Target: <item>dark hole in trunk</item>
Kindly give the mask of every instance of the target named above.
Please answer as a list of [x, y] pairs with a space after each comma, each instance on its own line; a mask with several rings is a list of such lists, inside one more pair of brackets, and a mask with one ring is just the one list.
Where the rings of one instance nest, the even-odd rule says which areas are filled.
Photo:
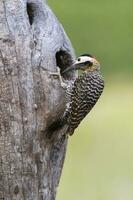
[[29, 19], [30, 25], [34, 24], [33, 23], [35, 14], [36, 6], [34, 3], [27, 3], [27, 12]]
[[[73, 64], [73, 60], [71, 55], [66, 51], [61, 50], [57, 52], [56, 55], [56, 63], [59, 68], [60, 68], [60, 72], [62, 73], [66, 68], [71, 66]], [[72, 79], [72, 78], [74, 74], [74, 72], [72, 71], [70, 72], [66, 72], [68, 73], [62, 74], [62, 75], [64, 79], [68, 79], [68, 80]]]

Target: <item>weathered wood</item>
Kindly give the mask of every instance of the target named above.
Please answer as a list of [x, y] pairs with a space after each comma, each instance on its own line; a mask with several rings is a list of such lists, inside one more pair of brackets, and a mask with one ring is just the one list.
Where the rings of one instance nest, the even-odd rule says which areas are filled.
[[[70, 42], [63, 29], [50, 9], [42, 0], [1, 0], [0, 3], [0, 199], [11, 200], [54, 200], [62, 169], [66, 150], [67, 140], [65, 133], [65, 127], [54, 133], [55, 137], [51, 140], [46, 137], [47, 133], [47, 128], [63, 114], [65, 107], [64, 89], [61, 88], [58, 77], [53, 76], [49, 73], [56, 72], [57, 63], [62, 68], [71, 64], [74, 57], [74, 53]], [[69, 74], [65, 79], [71, 79], [74, 75]]]

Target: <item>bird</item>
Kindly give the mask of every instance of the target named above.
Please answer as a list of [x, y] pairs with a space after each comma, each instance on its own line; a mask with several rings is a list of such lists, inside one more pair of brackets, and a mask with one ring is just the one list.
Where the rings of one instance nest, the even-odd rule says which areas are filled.
[[100, 72], [100, 64], [95, 57], [90, 54], [81, 54], [76, 60], [73, 65], [65, 69], [62, 73], [63, 74], [67, 73], [68, 71], [77, 70], [82, 70], [83, 73], [76, 78], [70, 85], [66, 86], [66, 109], [62, 118], [62, 124], [63, 124], [67, 123], [68, 127], [67, 131], [69, 135], [72, 135], [81, 122], [92, 109], [100, 97], [103, 91], [104, 87], [104, 81], [102, 76]]

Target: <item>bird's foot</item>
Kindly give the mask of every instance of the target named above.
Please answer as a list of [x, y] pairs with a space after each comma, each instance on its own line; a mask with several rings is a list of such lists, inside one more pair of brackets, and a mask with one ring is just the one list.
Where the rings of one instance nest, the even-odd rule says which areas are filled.
[[61, 85], [62, 88], [66, 89], [67, 85], [67, 84], [63, 82], [62, 77], [60, 72], [60, 68], [58, 66], [57, 68], [57, 72], [50, 72], [50, 75], [56, 76], [59, 77], [59, 78]]

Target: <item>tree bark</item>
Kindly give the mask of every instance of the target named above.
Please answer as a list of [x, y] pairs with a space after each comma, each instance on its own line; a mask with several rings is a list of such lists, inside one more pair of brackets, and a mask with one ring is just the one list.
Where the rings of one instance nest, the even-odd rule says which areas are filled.
[[[50, 74], [57, 71], [57, 64], [62, 70], [66, 67], [70, 66], [74, 58], [74, 53], [71, 44], [62, 27], [46, 3], [41, 0], [1, 0], [0, 3], [0, 200], [54, 200], [56, 195], [56, 191], [59, 181], [64, 161], [67, 143], [67, 139], [66, 128], [64, 127], [57, 131], [51, 130], [53, 132], [48, 131], [49, 126], [62, 116], [65, 109], [65, 92], [61, 85], [58, 77]], [[64, 80], [70, 80], [74, 78], [75, 74], [68, 74]], [[53, 135], [52, 140], [48, 135]]]

